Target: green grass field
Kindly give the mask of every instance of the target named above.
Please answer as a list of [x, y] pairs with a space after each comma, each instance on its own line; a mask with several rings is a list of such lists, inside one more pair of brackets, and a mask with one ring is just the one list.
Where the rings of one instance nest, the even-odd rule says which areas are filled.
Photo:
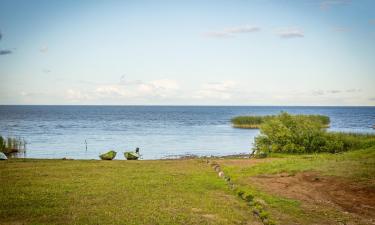
[[29, 160], [16, 160], [0, 161], [0, 224], [259, 224], [258, 220], [254, 218], [247, 205], [230, 192], [224, 181], [218, 178], [214, 171], [200, 160], [140, 161], [108, 161], [56, 160]]
[[[252, 208], [236, 194], [240, 191], [253, 195], [256, 201], [262, 204], [268, 217], [277, 224], [370, 224], [367, 219], [375, 213], [371, 208], [375, 198], [375, 147], [370, 148], [337, 154], [328, 153], [304, 155], [274, 154], [265, 159], [208, 159], [219, 163], [226, 175], [230, 176], [236, 188], [232, 191], [204, 159], [137, 161], [58, 160], [13, 159], [6, 161], [0, 161], [0, 224], [261, 224], [260, 220], [253, 215]], [[329, 200], [325, 192], [341, 195], [344, 190], [344, 199], [338, 199], [337, 205], [320, 205], [319, 199]], [[350, 209], [340, 208], [342, 203], [367, 207], [365, 215], [345, 211]], [[313, 181], [300, 179], [299, 174], [312, 173]], [[363, 197], [366, 202], [351, 201], [353, 197]], [[313, 201], [307, 200], [297, 194], [307, 194]], [[275, 189], [261, 188], [281, 184], [286, 186], [276, 186]], [[292, 196], [283, 196], [290, 188]], [[310, 197], [310, 193], [318, 195]], [[339, 188], [333, 190], [330, 186]], [[354, 185], [355, 189], [349, 189]]]

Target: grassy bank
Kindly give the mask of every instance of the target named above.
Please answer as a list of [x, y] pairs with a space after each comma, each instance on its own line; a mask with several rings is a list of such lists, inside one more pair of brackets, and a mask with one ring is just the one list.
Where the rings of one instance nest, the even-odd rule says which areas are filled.
[[224, 181], [218, 179], [216, 174], [204, 163], [198, 160], [126, 161], [92, 161], [70, 160], [12, 160], [0, 161], [0, 203], [0, 224], [258, 224], [257, 220], [252, 215], [247, 206], [229, 191]]
[[238, 189], [253, 196], [260, 201], [272, 218], [279, 224], [370, 224], [375, 215], [375, 146], [370, 148], [335, 154], [324, 153], [318, 154], [293, 155], [287, 154], [272, 154], [270, 158], [262, 159], [218, 160], [226, 175], [230, 176], [232, 181], [238, 185]]
[[[232, 125], [232, 126], [237, 128], [254, 129], [259, 129], [262, 123], [263, 124], [267, 119], [271, 119], [275, 117], [275, 115], [268, 115], [264, 116], [238, 116], [231, 119]], [[300, 117], [308, 119], [314, 121], [318, 122], [323, 125], [321, 126], [324, 127], [328, 127], [330, 122], [330, 120], [328, 116], [320, 115], [295, 115], [296, 117]]]

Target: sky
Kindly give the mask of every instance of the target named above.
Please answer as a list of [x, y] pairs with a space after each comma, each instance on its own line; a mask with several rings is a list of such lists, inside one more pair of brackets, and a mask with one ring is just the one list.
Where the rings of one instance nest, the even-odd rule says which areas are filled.
[[222, 0], [157, 1], [63, 0], [0, 0], [0, 104], [97, 105], [240, 105], [375, 106], [375, 0]]

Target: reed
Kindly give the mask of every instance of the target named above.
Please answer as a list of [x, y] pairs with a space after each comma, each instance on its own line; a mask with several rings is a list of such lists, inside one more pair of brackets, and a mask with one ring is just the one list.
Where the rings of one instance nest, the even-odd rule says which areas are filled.
[[[238, 116], [231, 119], [231, 120], [233, 127], [237, 128], [254, 129], [259, 129], [262, 123], [263, 123], [267, 120], [273, 118], [277, 115], [266, 115], [264, 116]], [[321, 126], [326, 128], [329, 127], [330, 119], [328, 116], [322, 115], [305, 115], [302, 114], [298, 115], [292, 115], [295, 117], [305, 118], [323, 125]]]
[[0, 152], [7, 154], [17, 153], [24, 152], [26, 148], [26, 142], [23, 138], [17, 137], [8, 137], [6, 138], [0, 135]]

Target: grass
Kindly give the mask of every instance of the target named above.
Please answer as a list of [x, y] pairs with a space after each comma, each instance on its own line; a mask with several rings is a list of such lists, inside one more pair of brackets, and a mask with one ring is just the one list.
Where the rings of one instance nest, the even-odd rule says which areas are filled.
[[277, 217], [279, 224], [326, 224], [325, 219], [330, 218], [341, 219], [345, 221], [350, 220], [347, 215], [334, 209], [321, 207], [321, 208], [306, 212], [302, 206], [300, 201], [279, 196], [273, 193], [266, 192], [250, 181], [250, 177], [266, 176], [285, 173], [292, 175], [300, 172], [313, 171], [326, 176], [332, 176], [344, 179], [350, 182], [359, 184], [363, 187], [375, 190], [375, 146], [372, 147], [338, 154], [321, 153], [319, 154], [302, 155], [280, 154], [271, 154], [272, 158], [257, 160], [257, 163], [251, 163], [250, 159], [234, 160], [225, 160], [218, 161], [225, 173], [230, 176], [233, 182], [237, 184], [239, 189], [245, 193], [254, 196], [264, 202], [266, 209], [270, 211], [271, 217]]
[[258, 129], [265, 119], [274, 117], [272, 116], [238, 116], [231, 119], [231, 120], [233, 127], [240, 128]]
[[[233, 127], [240, 128], [255, 129], [259, 129], [261, 125], [265, 120], [270, 119], [275, 117], [275, 115], [267, 115], [265, 116], [238, 116], [231, 119], [231, 120]], [[295, 116], [307, 118], [311, 120], [316, 121], [322, 124], [323, 127], [328, 127], [330, 122], [330, 120], [328, 116], [320, 115], [293, 115]]]
[[[225, 167], [226, 171], [235, 178], [264, 175], [283, 173], [295, 174], [299, 172], [312, 171], [320, 172], [325, 175], [329, 175], [343, 177], [357, 181], [370, 182], [375, 178], [375, 147], [371, 147], [371, 148], [353, 151], [337, 154], [324, 153], [316, 154], [292, 155], [290, 154], [275, 153], [270, 156], [274, 159], [271, 161], [264, 161], [267, 163], [261, 163], [254, 165], [250, 165], [246, 167], [240, 167], [236, 165], [229, 165]], [[224, 160], [223, 163], [226, 165]]]
[[230, 192], [224, 181], [218, 178], [214, 171], [205, 164], [197, 160], [128, 161], [43, 160], [21, 159], [14, 159], [0, 162], [0, 178], [1, 182], [0, 191], [0, 224], [248, 224], [258, 224], [247, 206]]

